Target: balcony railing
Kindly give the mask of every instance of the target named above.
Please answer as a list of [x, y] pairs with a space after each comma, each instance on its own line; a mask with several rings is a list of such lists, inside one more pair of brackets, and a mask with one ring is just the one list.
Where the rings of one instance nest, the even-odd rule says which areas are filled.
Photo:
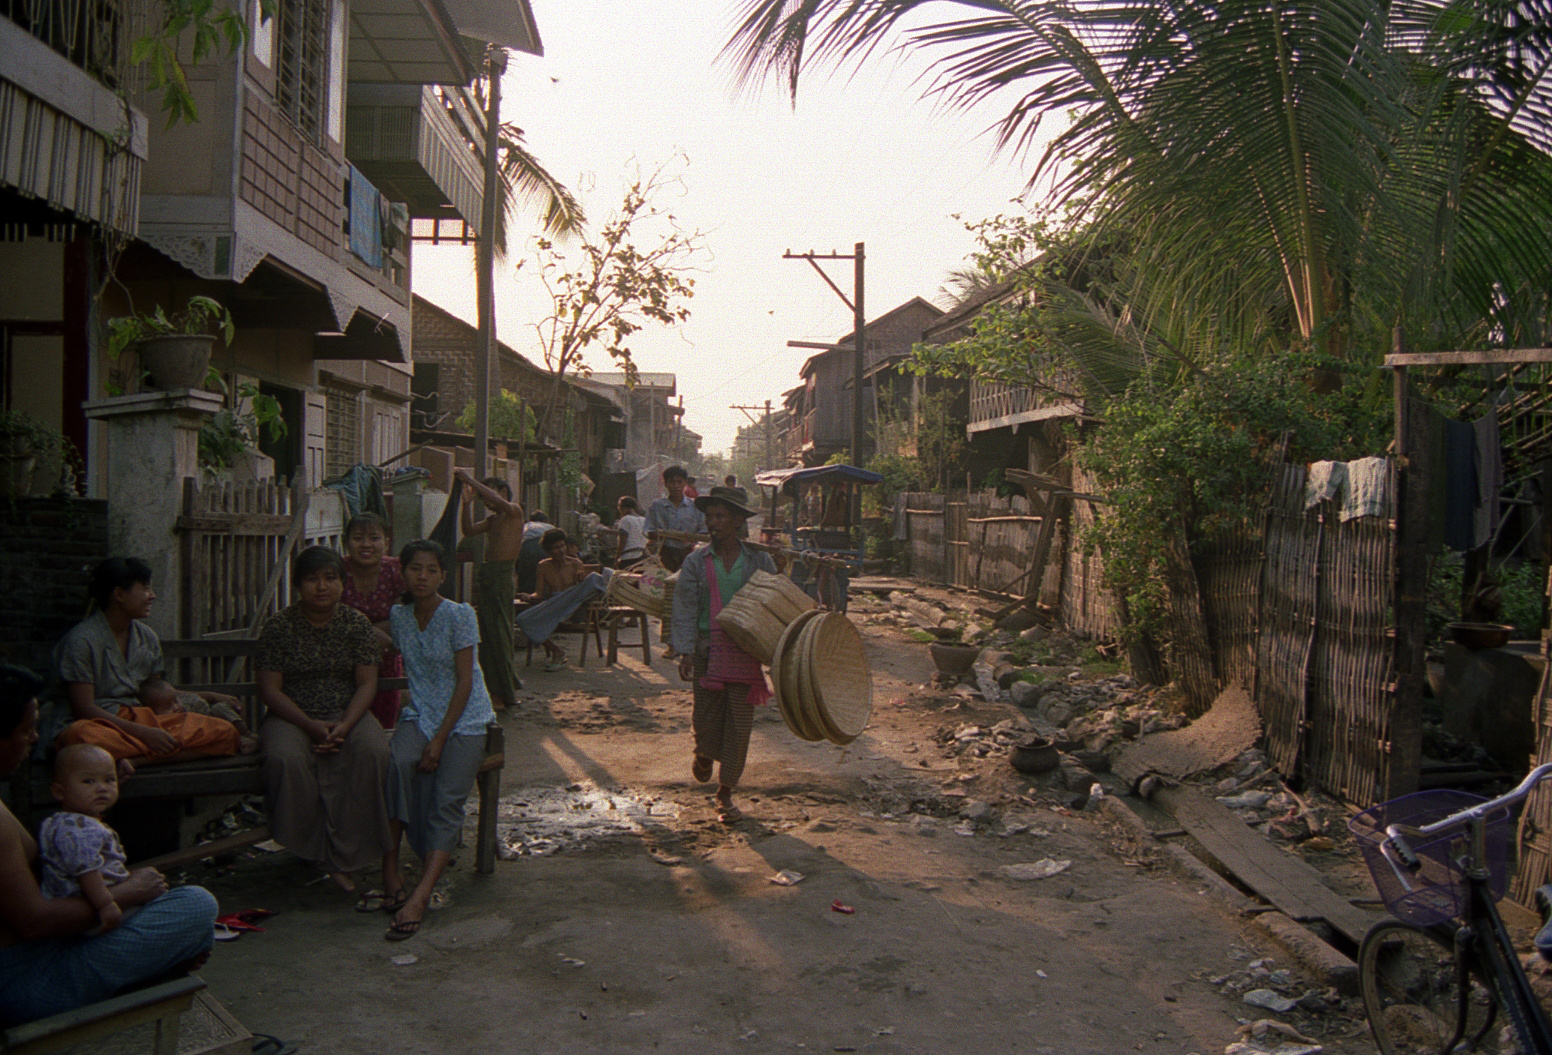
[[971, 385], [968, 424], [970, 432], [1012, 424], [1018, 419], [1034, 420], [1025, 416], [1039, 413], [1043, 417], [1053, 417], [1068, 413], [1078, 413], [1080, 408], [1076, 400], [1065, 398], [1058, 394], [1023, 386], [1012, 386], [973, 381]]
[[117, 0], [0, 0], [0, 14], [109, 87], [117, 88], [123, 80], [124, 60], [128, 49], [123, 12]]

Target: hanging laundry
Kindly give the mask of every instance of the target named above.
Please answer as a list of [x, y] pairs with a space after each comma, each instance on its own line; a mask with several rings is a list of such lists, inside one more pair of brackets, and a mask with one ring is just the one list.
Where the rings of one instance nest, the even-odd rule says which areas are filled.
[[1390, 475], [1388, 458], [1375, 456], [1355, 460], [1345, 464], [1346, 488], [1341, 504], [1340, 519], [1344, 523], [1355, 518], [1369, 516], [1388, 516], [1390, 511]]

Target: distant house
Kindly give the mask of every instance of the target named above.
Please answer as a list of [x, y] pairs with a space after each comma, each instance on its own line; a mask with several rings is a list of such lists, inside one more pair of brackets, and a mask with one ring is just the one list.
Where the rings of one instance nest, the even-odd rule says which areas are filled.
[[[791, 416], [785, 445], [790, 458], [800, 465], [822, 465], [835, 454], [851, 450], [854, 406], [854, 334], [846, 334], [830, 348], [809, 358], [799, 371], [804, 383], [796, 394], [784, 395], [784, 404]], [[863, 438], [865, 458], [873, 451], [872, 432], [878, 409], [878, 390], [874, 383], [880, 364], [900, 362], [922, 338], [928, 327], [945, 313], [921, 297], [915, 297], [865, 325], [865, 363], [863, 403]]]
[[[966, 460], [978, 480], [993, 470], [1012, 468], [1048, 473], [1055, 471], [1067, 448], [1063, 432], [1066, 424], [1083, 415], [1082, 403], [1058, 398], [1030, 387], [1002, 385], [972, 379], [965, 389], [966, 436], [971, 446]], [[1023, 283], [1012, 279], [986, 288], [945, 314], [925, 330], [923, 344], [947, 344], [973, 335], [978, 316], [992, 306], [1015, 305], [1029, 295]]]
[[[521, 498], [528, 504], [545, 507], [553, 517], [576, 506], [574, 496], [561, 494], [556, 476], [558, 456], [564, 451], [578, 452], [582, 471], [594, 482], [603, 478], [612, 450], [625, 446], [625, 415], [611, 398], [580, 379], [564, 377], [557, 392], [553, 373], [501, 343], [492, 375], [492, 390], [510, 391], [539, 417], [554, 397], [556, 406], [533, 443], [523, 467]], [[457, 424], [458, 416], [475, 400], [477, 328], [417, 294], [413, 301], [415, 350], [411, 438], [414, 442], [473, 449], [472, 431]], [[507, 442], [507, 457], [492, 471], [515, 473], [519, 444]], [[493, 435], [493, 441], [523, 439]]]
[[594, 372], [585, 383], [610, 390], [621, 406], [625, 408], [627, 440], [619, 464], [610, 467], [616, 471], [639, 470], [655, 464], [687, 464], [696, 460], [702, 437], [684, 427], [682, 399], [676, 405], [677, 379], [676, 374], [663, 372], [638, 372], [634, 385], [627, 387], [627, 376], [621, 372]]

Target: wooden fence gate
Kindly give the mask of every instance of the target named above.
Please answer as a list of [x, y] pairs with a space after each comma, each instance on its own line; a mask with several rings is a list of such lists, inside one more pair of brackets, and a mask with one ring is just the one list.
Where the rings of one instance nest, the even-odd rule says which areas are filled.
[[180, 602], [180, 636], [187, 639], [215, 636], [253, 637], [265, 618], [289, 604], [293, 598], [288, 573], [291, 554], [302, 545], [323, 544], [342, 550], [343, 504], [335, 491], [312, 492], [303, 487], [270, 480], [235, 485], [229, 481], [208, 483], [202, 488], [193, 477], [184, 479], [180, 513], [176, 521], [183, 586]]

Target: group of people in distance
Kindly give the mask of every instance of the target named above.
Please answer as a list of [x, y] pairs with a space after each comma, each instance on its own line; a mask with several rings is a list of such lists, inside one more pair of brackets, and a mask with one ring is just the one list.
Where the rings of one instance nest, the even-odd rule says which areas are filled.
[[[252, 669], [266, 717], [256, 731], [243, 726], [239, 700], [179, 691], [167, 682], [160, 640], [147, 622], [156, 598], [151, 567], [137, 558], [109, 558], [92, 571], [90, 613], [56, 648], [57, 671], [72, 721], [47, 735], [55, 748], [53, 792], [60, 806], [34, 837], [0, 804], [0, 1025], [26, 1021], [105, 998], [122, 988], [203, 963], [212, 946], [216, 899], [197, 886], [172, 889], [155, 869], [128, 869], [123, 848], [104, 818], [137, 766], [203, 756], [258, 751], [272, 836], [299, 858], [319, 865], [363, 912], [385, 911], [392, 917], [384, 937], [395, 942], [417, 934], [457, 841], [495, 710], [484, 667], [513, 667], [513, 575], [531, 524], [508, 494], [460, 473], [459, 485], [490, 514], [464, 523], [465, 534], [485, 540], [484, 567], [476, 595], [482, 609], [504, 601], [504, 621], [442, 596], [450, 559], [435, 541], [415, 540], [390, 557], [388, 526], [369, 512], [348, 522], [344, 555], [319, 545], [302, 550], [291, 563], [292, 602], [267, 621], [256, 644]], [[693, 682], [693, 778], [708, 783], [716, 766], [718, 815], [729, 824], [742, 816], [733, 799], [747, 756], [754, 707], [769, 696], [760, 665], [719, 630], [715, 615], [757, 569], [775, 571], [770, 557], [739, 539], [750, 510], [741, 488], [717, 487], [689, 502], [681, 469], [664, 473], [669, 493], [642, 517], [622, 504], [622, 553], [642, 548], [655, 530], [709, 532], [711, 543], [666, 554], [681, 570], [667, 637], [682, 680]], [[584, 593], [606, 588], [607, 577], [585, 571], [564, 549], [565, 536], [543, 526], [534, 606], [517, 618], [528, 637], [543, 642]], [[38, 742], [41, 677], [20, 667], [0, 666], [0, 776], [20, 768]], [[413, 888], [400, 865], [405, 840], [423, 864]], [[381, 888], [358, 891], [356, 872], [380, 864]], [[408, 697], [379, 689], [380, 677], [407, 677]]]

